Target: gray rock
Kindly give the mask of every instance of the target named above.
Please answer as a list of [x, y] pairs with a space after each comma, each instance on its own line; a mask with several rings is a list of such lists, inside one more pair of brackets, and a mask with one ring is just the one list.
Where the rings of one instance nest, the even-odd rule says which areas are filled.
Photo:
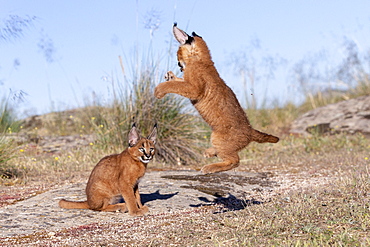
[[333, 104], [330, 104], [326, 106], [317, 108], [306, 113], [299, 117], [292, 123], [290, 133], [305, 135], [316, 133], [320, 134], [329, 133], [337, 133], [344, 132], [352, 134], [360, 132], [366, 135], [370, 135], [370, 96], [364, 96], [348, 100]]
[[[158, 215], [185, 210], [189, 210], [212, 205], [220, 207], [220, 211], [239, 210], [250, 204], [258, 204], [263, 202], [253, 199], [260, 194], [270, 191], [279, 186], [270, 173], [258, 173], [235, 171], [204, 175], [197, 171], [187, 170], [189, 171], [155, 171], [146, 173], [140, 182], [139, 187], [142, 202], [149, 207], [149, 215]], [[78, 183], [59, 187], [19, 202], [0, 208], [0, 238], [8, 237], [23, 234], [31, 234], [38, 231], [57, 231], [68, 227], [81, 226], [95, 223], [118, 222], [123, 222], [131, 217], [126, 213], [98, 212], [90, 210], [72, 209], [63, 209], [58, 206], [58, 201], [63, 198], [71, 200], [86, 200], [85, 191], [86, 183]]]

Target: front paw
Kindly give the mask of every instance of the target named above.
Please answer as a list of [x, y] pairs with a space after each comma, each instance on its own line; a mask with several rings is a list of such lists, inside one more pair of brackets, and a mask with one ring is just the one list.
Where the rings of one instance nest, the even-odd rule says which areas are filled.
[[155, 88], [154, 93], [155, 97], [158, 99], [159, 99], [163, 98], [166, 94], [167, 93], [163, 93], [160, 88], [159, 86], [161, 85], [159, 85]]
[[174, 80], [177, 78], [173, 72], [172, 71], [168, 71], [165, 76], [165, 80], [167, 81]]
[[142, 206], [141, 208], [136, 210], [134, 212], [130, 212], [128, 213], [132, 216], [142, 216], [149, 212], [149, 208], [146, 206]]

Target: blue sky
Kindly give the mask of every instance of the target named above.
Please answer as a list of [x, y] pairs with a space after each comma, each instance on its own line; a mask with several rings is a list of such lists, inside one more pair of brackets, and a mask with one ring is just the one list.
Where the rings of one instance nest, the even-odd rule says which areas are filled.
[[[145, 55], [150, 48], [154, 56], [164, 58], [172, 38], [171, 30], [174, 21], [178, 22], [178, 26], [189, 33], [194, 31], [205, 39], [210, 49], [214, 61], [222, 77], [235, 92], [242, 103], [245, 102], [245, 95], [253, 94], [260, 101], [272, 102], [276, 100], [282, 103], [289, 101], [297, 101], [301, 98], [300, 89], [292, 77], [291, 71], [294, 64], [305, 58], [322, 50], [329, 51], [334, 64], [341, 60], [343, 53], [342, 44], [345, 37], [354, 41], [361, 52], [369, 51], [370, 44], [370, 1], [339, 1], [250, 1], [246, 0], [232, 1], [213, 1], [189, 0], [185, 1], [153, 0], [122, 1], [114, 0], [104, 1], [70, 0], [58, 1], [36, 0], [0, 0], [0, 29], [8, 15], [29, 16], [38, 17], [20, 39], [0, 41], [0, 97], [8, 95], [10, 89], [14, 92], [20, 89], [26, 93], [25, 101], [17, 104], [20, 113], [27, 115], [82, 106], [86, 104], [86, 98], [92, 98], [93, 94], [97, 95], [102, 103], [109, 102], [112, 96], [112, 78], [119, 77], [121, 72], [118, 56], [123, 56], [125, 68], [129, 67], [136, 47]], [[233, 57], [245, 53], [258, 61], [265, 57], [277, 58], [285, 63], [279, 63], [273, 77], [264, 76], [264, 69], [256, 67], [256, 74], [259, 78], [253, 86], [253, 93], [250, 84], [245, 88], [240, 77], [229, 64]], [[149, 18], [157, 15], [159, 20], [157, 28], [151, 35], [150, 30], [145, 25]], [[52, 45], [52, 51], [47, 58], [40, 48], [41, 39]], [[172, 65], [163, 64], [163, 74], [169, 69], [174, 69], [178, 72], [175, 60]]]

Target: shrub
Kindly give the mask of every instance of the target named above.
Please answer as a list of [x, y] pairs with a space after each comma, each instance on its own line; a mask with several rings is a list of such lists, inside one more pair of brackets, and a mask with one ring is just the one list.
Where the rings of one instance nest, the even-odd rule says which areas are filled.
[[[13, 143], [10, 139], [5, 136], [6, 132], [11, 132], [12, 129], [18, 129], [14, 111], [10, 106], [7, 99], [3, 98], [0, 102], [0, 178], [11, 178], [15, 176], [20, 175], [16, 168], [14, 168], [8, 165], [8, 161], [15, 157]], [[15, 126], [15, 128], [12, 127]]]

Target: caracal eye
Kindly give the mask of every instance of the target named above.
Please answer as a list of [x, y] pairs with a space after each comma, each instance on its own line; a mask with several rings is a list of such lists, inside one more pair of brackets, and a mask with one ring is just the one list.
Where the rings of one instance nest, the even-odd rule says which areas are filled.
[[139, 151], [143, 153], [145, 150], [144, 148], [139, 148]]
[[154, 150], [154, 148], [150, 148], [150, 152], [153, 152]]

